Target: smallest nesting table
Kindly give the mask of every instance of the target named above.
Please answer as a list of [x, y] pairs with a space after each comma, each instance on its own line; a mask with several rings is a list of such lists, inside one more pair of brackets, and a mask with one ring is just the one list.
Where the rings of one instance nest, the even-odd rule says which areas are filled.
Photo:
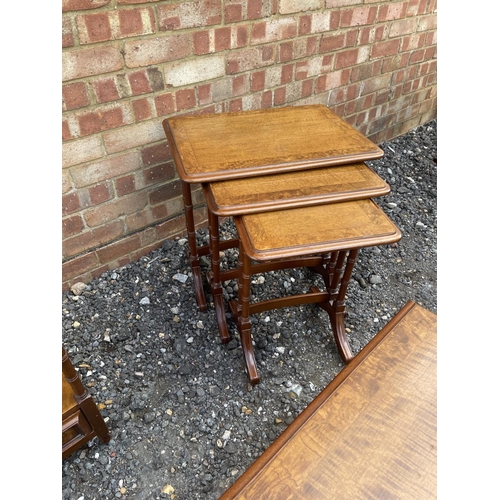
[[[364, 247], [391, 244], [401, 240], [401, 232], [372, 199], [335, 203], [239, 216], [234, 218], [239, 238], [238, 293], [238, 302], [231, 301], [230, 306], [240, 334], [246, 369], [251, 384], [257, 384], [260, 380], [257, 370], [252, 343], [250, 315], [267, 310], [307, 303], [316, 303], [328, 313], [334, 337], [341, 356], [345, 363], [353, 358], [346, 335], [344, 321], [345, 309], [344, 300], [358, 250]], [[322, 275], [325, 285], [325, 292], [313, 286], [309, 293], [276, 298], [251, 304], [250, 282], [252, 273], [252, 261], [269, 263], [267, 270], [283, 269], [282, 264], [288, 267], [297, 267], [296, 262], [289, 263], [288, 259], [296, 259], [317, 254], [330, 255], [326, 262], [311, 269]]]

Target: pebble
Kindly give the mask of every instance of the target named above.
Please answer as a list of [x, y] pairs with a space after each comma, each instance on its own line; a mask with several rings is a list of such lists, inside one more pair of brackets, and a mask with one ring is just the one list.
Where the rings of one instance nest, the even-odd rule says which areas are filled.
[[188, 275], [180, 273], [176, 273], [173, 277], [173, 279], [182, 283], [184, 283], [187, 281], [188, 277]]

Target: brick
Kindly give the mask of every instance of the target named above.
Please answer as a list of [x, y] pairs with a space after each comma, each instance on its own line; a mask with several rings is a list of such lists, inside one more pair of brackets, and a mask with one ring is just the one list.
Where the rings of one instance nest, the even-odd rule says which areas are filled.
[[247, 0], [247, 19], [258, 19], [262, 17], [263, 17], [263, 10], [262, 12], [263, 1], [261, 0]]
[[313, 78], [308, 80], [304, 80], [302, 84], [302, 88], [301, 97], [306, 97], [311, 95], [313, 90], [314, 82]]
[[72, 184], [70, 175], [68, 170], [62, 170], [61, 174], [62, 188], [62, 194], [66, 193], [72, 189]]
[[284, 104], [286, 101], [286, 91], [287, 87], [281, 87], [277, 89], [275, 89], [273, 94], [274, 100], [274, 105], [277, 106]]
[[171, 163], [154, 166], [150, 168], [144, 169], [143, 173], [144, 183], [147, 186], [156, 183], [160, 183], [174, 178], [176, 174], [176, 171], [174, 167]]
[[161, 5], [157, 7], [158, 19], [160, 30], [168, 30], [185, 29], [219, 24], [222, 19], [222, 15], [221, 2], [217, 0], [195, 0], [190, 2], [180, 1], [173, 2], [167, 5]]
[[265, 87], [265, 71], [259, 71], [251, 74], [250, 79], [250, 83], [251, 91], [254, 92], [259, 90], [263, 90]]
[[425, 39], [426, 35], [422, 33], [418, 34], [413, 34], [402, 38], [400, 50], [401, 52], [405, 51], [418, 49], [423, 47], [425, 43]]
[[63, 119], [62, 126], [62, 138], [63, 142], [68, 141], [77, 137], [78, 137], [78, 133], [73, 131], [71, 126], [70, 128], [70, 124], [68, 119]]
[[419, 19], [417, 30], [418, 32], [425, 31], [436, 30], [437, 28], [437, 16], [434, 14], [429, 14], [431, 15], [421, 16]]
[[341, 27], [358, 26], [371, 24], [375, 21], [377, 12], [377, 7], [361, 7], [342, 11], [341, 16]]
[[[214, 30], [214, 43], [215, 51], [222, 51], [231, 48], [231, 27], [223, 27], [222, 28], [218, 28]], [[224, 64], [221, 65], [224, 67]]]
[[116, 103], [104, 107], [98, 108], [91, 112], [79, 114], [77, 118], [80, 128], [80, 134], [83, 136], [97, 133], [132, 123], [132, 119], [129, 105], [127, 105]]
[[133, 95], [138, 95], [148, 93], [152, 91], [150, 84], [145, 71], [136, 71], [128, 75], [128, 78]]
[[105, 202], [111, 199], [110, 191], [107, 183], [102, 183], [92, 187], [88, 188], [89, 198], [92, 205], [97, 205]]
[[248, 26], [238, 26], [232, 30], [231, 34], [232, 38], [231, 48], [238, 48], [246, 46], [248, 41]]
[[247, 93], [249, 90], [249, 79], [248, 75], [240, 75], [232, 78], [232, 95], [235, 96], [241, 95]]
[[408, 2], [393, 2], [387, 5], [382, 5], [379, 7], [377, 19], [378, 22], [391, 21], [404, 18], [406, 14], [408, 6]]
[[65, 48], [74, 46], [73, 26], [71, 18], [68, 16], [64, 16], [62, 19], [62, 48]]
[[304, 15], [299, 17], [299, 35], [301, 36], [306, 35], [311, 33], [312, 23], [312, 19], [311, 15]]
[[323, 91], [332, 89], [337, 88], [344, 84], [343, 79], [343, 71], [334, 71], [336, 72], [331, 72], [323, 76], [318, 77], [316, 84], [317, 91], [323, 92]]
[[138, 122], [149, 119], [153, 116], [151, 106], [148, 98], [143, 98], [132, 102], [133, 111], [134, 113], [135, 121]]
[[252, 44], [265, 43], [269, 43], [279, 41], [290, 38], [294, 38], [297, 34], [297, 19], [293, 18], [284, 18], [276, 20], [267, 21], [256, 23], [252, 26], [251, 41]]
[[83, 215], [86, 222], [89, 227], [95, 227], [110, 223], [125, 215], [129, 215], [144, 208], [148, 201], [148, 194], [144, 191], [140, 191], [111, 201], [111, 202], [92, 208], [85, 210]]
[[80, 43], [87, 44], [112, 40], [111, 26], [108, 13], [104, 12], [100, 12], [95, 14], [88, 14], [76, 16], [76, 24], [78, 28]]
[[132, 36], [144, 35], [154, 33], [155, 29], [155, 21], [153, 12], [151, 8], [144, 9], [124, 9], [118, 11], [119, 31], [119, 36], [116, 38], [122, 38]]
[[130, 174], [119, 178], [115, 179], [114, 184], [115, 182], [115, 187], [118, 197], [124, 196], [133, 192], [136, 190], [135, 181], [135, 174]]
[[424, 60], [425, 49], [421, 49], [419, 50], [413, 51], [410, 56], [409, 63], [410, 64], [415, 64]]
[[114, 76], [102, 79], [94, 80], [91, 84], [98, 103], [104, 103], [114, 101], [120, 99], [120, 97]]
[[361, 0], [326, 0], [325, 5], [326, 8], [337, 8], [355, 5], [359, 4], [368, 3]]
[[182, 191], [181, 186], [180, 180], [175, 180], [170, 182], [169, 182], [151, 192], [149, 196], [149, 200], [152, 205], [162, 202], [180, 195]]
[[286, 14], [319, 9], [322, 7], [322, 0], [281, 0], [279, 10], [280, 14]]
[[109, 45], [92, 48], [87, 48], [68, 51], [64, 51], [62, 55], [62, 81], [67, 81], [117, 71], [123, 68], [122, 58], [118, 47]]
[[83, 10], [96, 9], [104, 6], [110, 3], [112, 0], [62, 0], [62, 10], [63, 12]]
[[102, 156], [104, 154], [99, 137], [93, 137], [81, 139], [69, 142], [62, 145], [62, 167], [65, 168], [85, 162], [91, 161]]
[[90, 102], [85, 83], [83, 82], [79, 82], [77, 83], [68, 84], [62, 86], [63, 107], [63, 111], [75, 109], [82, 108], [90, 104]]
[[161, 1], [163, 0], [117, 0], [117, 4], [130, 5], [135, 4], [152, 3]]
[[335, 65], [335, 69], [338, 69], [346, 67], [355, 65], [358, 60], [359, 49], [351, 49], [338, 53], [336, 58]]
[[279, 45], [279, 62], [287, 62], [292, 60], [293, 58], [293, 43], [291, 42], [284, 42]]
[[336, 25], [334, 28], [331, 24], [332, 22], [331, 12], [322, 12], [320, 13], [313, 13], [311, 19], [311, 24], [310, 33], [319, 33], [329, 31], [332, 29], [336, 29]]
[[85, 187], [132, 172], [141, 168], [141, 160], [138, 152], [134, 151], [119, 155], [103, 159], [99, 161], [85, 165], [74, 167], [70, 169], [71, 177], [77, 188]]
[[196, 106], [196, 97], [194, 89], [184, 89], [176, 92], [175, 97], [176, 107], [178, 111], [180, 111], [192, 108]]
[[224, 17], [226, 23], [231, 23], [241, 21], [243, 18], [243, 10], [241, 4], [229, 4], [225, 6]]
[[101, 263], [104, 264], [112, 261], [124, 256], [125, 255], [140, 248], [141, 244], [141, 240], [139, 235], [135, 234], [136, 235], [128, 236], [117, 242], [112, 243], [96, 250], [96, 253]]
[[172, 114], [175, 110], [175, 104], [174, 99], [172, 93], [169, 93], [161, 95], [155, 97], [154, 100], [157, 116], [162, 116]]
[[293, 80], [294, 72], [294, 66], [293, 64], [289, 64], [287, 65], [283, 65], [281, 68], [281, 79], [280, 84], [283, 85], [287, 83], [289, 83]]
[[389, 37], [391, 38], [398, 37], [411, 34], [415, 32], [418, 22], [418, 18], [410, 18], [391, 23], [389, 31]]
[[244, 49], [235, 50], [227, 54], [227, 74], [233, 74], [248, 71], [272, 64], [273, 64], [274, 54], [274, 46], [261, 46]]
[[135, 147], [140, 146], [165, 139], [165, 134], [161, 124], [161, 119], [156, 120], [151, 120], [109, 132], [103, 134], [103, 139], [106, 150], [108, 154], [130, 150]]
[[[76, 257], [63, 263], [62, 266], [62, 276], [63, 282], [65, 282], [80, 275], [90, 271], [96, 268], [99, 263], [96, 255], [92, 252], [81, 256]], [[68, 285], [68, 289], [69, 287], [72, 285]]]
[[373, 58], [390, 56], [398, 53], [400, 43], [400, 39], [392, 40], [375, 44], [371, 47], [371, 57]]
[[173, 160], [168, 142], [165, 139], [161, 144], [157, 144], [150, 146], [144, 147], [141, 153], [142, 162], [144, 166], [150, 166], [165, 162]]
[[[144, 228], [153, 224], [159, 220], [154, 217], [153, 211], [150, 206], [129, 216], [126, 217], [125, 220], [127, 227], [130, 231], [136, 231]], [[142, 242], [137, 247], [138, 250], [142, 246]]]
[[207, 54], [212, 51], [211, 48], [211, 31], [207, 30], [200, 31], [195, 31], [193, 34], [193, 44], [194, 54], [198, 55], [202, 55]]
[[232, 87], [230, 78], [224, 78], [216, 81], [211, 84], [211, 97], [214, 102], [218, 102], [226, 100], [232, 98]]
[[130, 68], [140, 67], [182, 59], [190, 55], [191, 47], [191, 34], [185, 33], [154, 38], [133, 40], [124, 42], [123, 50], [126, 65]]
[[199, 82], [225, 76], [225, 62], [223, 56], [215, 55], [217, 56], [207, 56], [172, 64], [165, 67], [165, 81], [166, 85], [177, 87], [188, 85]]
[[68, 215], [82, 209], [79, 197], [77, 192], [72, 192], [62, 197], [62, 211], [63, 215]]
[[345, 47], [345, 33], [335, 35], [324, 35], [321, 39], [319, 49], [319, 53], [327, 52], [331, 52]]

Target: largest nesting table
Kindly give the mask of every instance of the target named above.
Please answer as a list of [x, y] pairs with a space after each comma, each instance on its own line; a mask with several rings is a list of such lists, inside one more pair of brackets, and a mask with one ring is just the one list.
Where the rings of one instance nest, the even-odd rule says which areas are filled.
[[[327, 203], [341, 200], [365, 198], [387, 194], [389, 187], [361, 162], [383, 157], [381, 149], [324, 105], [307, 105], [230, 113], [180, 116], [163, 120], [163, 126], [181, 182], [188, 241], [188, 252], [198, 307], [202, 312], [207, 309], [200, 263], [200, 256], [211, 253], [211, 269], [210, 284], [217, 315], [219, 331], [223, 343], [229, 340], [225, 319], [218, 254], [218, 250], [238, 246], [238, 240], [220, 242], [218, 237], [219, 215], [224, 216]], [[265, 184], [272, 178], [286, 185], [289, 180], [285, 174], [301, 173], [303, 177], [299, 179], [295, 175], [294, 182], [307, 186], [322, 175], [322, 181], [305, 193], [288, 189], [273, 197], [244, 196], [244, 179], [259, 177]], [[202, 183], [208, 203], [210, 239], [210, 245], [197, 246], [196, 239], [191, 185]], [[225, 186], [225, 181], [239, 180], [243, 183], [239, 199], [232, 193], [230, 206], [226, 207], [215, 204], [213, 194], [218, 185]], [[225, 275], [226, 280], [236, 277], [234, 273]], [[346, 166], [336, 173], [333, 167]], [[352, 176], [350, 185], [346, 176]]]

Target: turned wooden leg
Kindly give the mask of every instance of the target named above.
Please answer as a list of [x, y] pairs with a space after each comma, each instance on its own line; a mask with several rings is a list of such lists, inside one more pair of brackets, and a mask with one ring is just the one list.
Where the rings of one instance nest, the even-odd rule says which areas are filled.
[[207, 310], [207, 306], [204, 291], [199, 258], [197, 250], [193, 208], [190, 184], [183, 181], [181, 181], [183, 197], [185, 217], [189, 250], [188, 256], [193, 276], [194, 287], [199, 310], [203, 312]]
[[216, 317], [220, 338], [223, 343], [228, 343], [230, 339], [226, 320], [222, 285], [221, 281], [220, 262], [219, 231], [219, 220], [217, 215], [208, 210], [209, 223], [210, 243], [211, 276], [210, 283], [216, 313]]
[[240, 332], [242, 346], [248, 377], [251, 384], [255, 385], [260, 382], [260, 378], [257, 372], [256, 363], [252, 342], [251, 332], [250, 311], [250, 288], [251, 266], [251, 260], [244, 252], [242, 245], [240, 244], [239, 250], [242, 263], [238, 280], [238, 307], [240, 314], [238, 323], [238, 327]]

